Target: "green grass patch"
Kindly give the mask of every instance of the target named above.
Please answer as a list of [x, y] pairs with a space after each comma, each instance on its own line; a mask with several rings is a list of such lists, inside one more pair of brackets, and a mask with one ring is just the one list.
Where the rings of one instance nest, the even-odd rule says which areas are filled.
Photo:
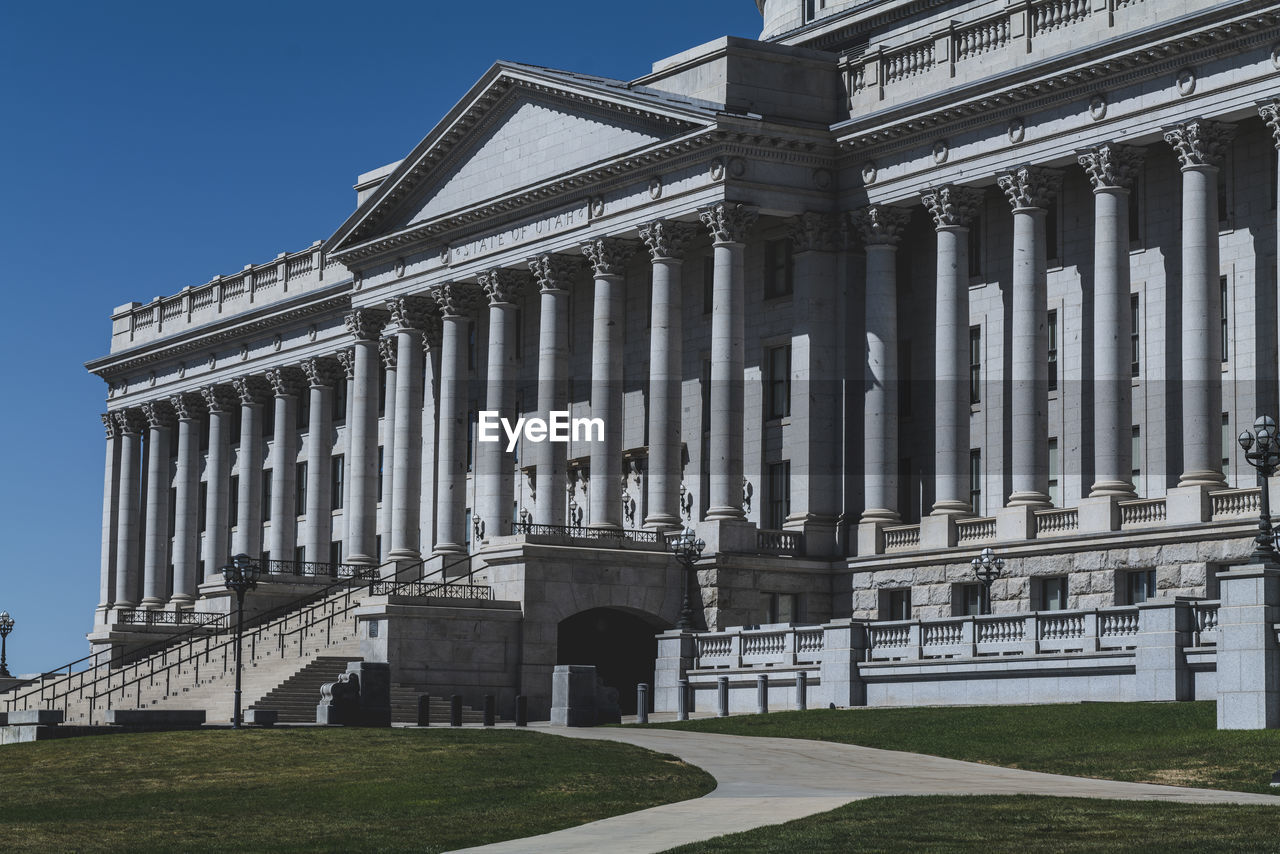
[[533, 733], [487, 730], [386, 730], [285, 728], [276, 730], [206, 731], [88, 737], [0, 747], [0, 836], [7, 851], [248, 851], [299, 852], [367, 850], [433, 852], [544, 833], [644, 808], [704, 795], [716, 785], [709, 775], [674, 758], [618, 743], [580, 741]]
[[1023, 796], [943, 797], [944, 796], [877, 798], [860, 801], [820, 815], [672, 849], [666, 854], [783, 854], [864, 851], [887, 852], [965, 852], [1024, 851], [1084, 852], [1113, 851], [1136, 852], [1280, 852], [1280, 808], [1264, 806], [1220, 806]]
[[1087, 777], [1276, 794], [1269, 784], [1273, 773], [1280, 768], [1280, 731], [1217, 731], [1214, 702], [1189, 703], [1095, 703], [1058, 705], [888, 709], [813, 710], [657, 724], [663, 727], [740, 735], [813, 739], [928, 754], [997, 765]]

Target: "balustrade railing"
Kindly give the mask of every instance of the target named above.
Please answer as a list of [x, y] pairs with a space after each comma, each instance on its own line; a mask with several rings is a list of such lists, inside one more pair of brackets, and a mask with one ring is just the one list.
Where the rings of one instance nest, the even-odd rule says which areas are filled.
[[1220, 600], [1204, 600], [1193, 603], [1194, 627], [1193, 646], [1217, 646], [1219, 635], [1218, 619]]
[[956, 519], [957, 545], [994, 540], [996, 536], [996, 519], [992, 517], [974, 517], [976, 518]]
[[1010, 29], [1008, 16], [1001, 15], [957, 30], [953, 38], [953, 54], [957, 62], [968, 60], [1008, 45]]
[[1032, 24], [1032, 35], [1036, 36], [1064, 28], [1081, 21], [1089, 15], [1091, 0], [1043, 0], [1031, 6]]
[[1060, 535], [1079, 531], [1079, 508], [1055, 508], [1053, 509], [1039, 510], [1035, 512], [1037, 535]]
[[1256, 515], [1260, 513], [1260, 487], [1225, 490], [1210, 493], [1212, 518], [1216, 520], [1222, 517]]
[[1123, 501], [1119, 502], [1122, 527], [1162, 523], [1167, 520], [1167, 501], [1163, 498]]
[[803, 536], [800, 532], [768, 529], [760, 529], [757, 533], [757, 549], [763, 554], [790, 555], [798, 555], [803, 553]]
[[914, 525], [891, 526], [883, 528], [884, 542], [885, 552], [915, 549], [920, 546], [920, 525]]
[[154, 626], [158, 625], [169, 626], [202, 626], [225, 625], [229, 619], [228, 615], [198, 612], [184, 609], [170, 611], [158, 610], [135, 609], [121, 611], [116, 620], [117, 624]]

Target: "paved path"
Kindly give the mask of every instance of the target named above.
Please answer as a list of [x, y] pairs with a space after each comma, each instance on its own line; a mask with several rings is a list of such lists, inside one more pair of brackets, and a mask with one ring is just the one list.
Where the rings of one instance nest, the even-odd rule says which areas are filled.
[[580, 729], [536, 727], [536, 731], [577, 738], [619, 741], [677, 756], [715, 776], [718, 788], [704, 797], [618, 816], [543, 835], [466, 849], [487, 854], [595, 854], [606, 851], [628, 854], [660, 852], [676, 846], [832, 810], [854, 800], [885, 795], [938, 795], [1021, 794], [1195, 803], [1280, 804], [1279, 796], [1087, 779], [1004, 768], [922, 755], [808, 740], [733, 736], [668, 730], [621, 728]]

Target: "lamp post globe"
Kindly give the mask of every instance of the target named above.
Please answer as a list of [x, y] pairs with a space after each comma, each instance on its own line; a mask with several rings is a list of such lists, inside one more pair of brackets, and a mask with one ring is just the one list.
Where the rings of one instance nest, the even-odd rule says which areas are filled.
[[1280, 436], [1277, 432], [1276, 422], [1268, 416], [1259, 416], [1254, 423], [1252, 432], [1247, 429], [1240, 433], [1237, 440], [1244, 453], [1246, 461], [1257, 470], [1260, 490], [1259, 524], [1251, 559], [1261, 563], [1272, 564], [1276, 562], [1277, 556], [1274, 541], [1274, 532], [1270, 521], [1269, 480], [1280, 466]]
[[982, 550], [978, 557], [974, 558], [971, 563], [978, 581], [982, 584], [982, 600], [980, 604], [980, 614], [991, 614], [991, 601], [990, 592], [993, 582], [1002, 575], [1004, 564], [1004, 559], [995, 557], [993, 548], [987, 547]]
[[13, 629], [15, 624], [13, 619], [7, 611], [0, 611], [0, 678], [10, 678], [11, 675], [7, 667], [7, 637]]
[[241, 686], [242, 664], [241, 652], [242, 646], [243, 604], [245, 593], [249, 590], [254, 589], [261, 573], [260, 564], [245, 554], [236, 554], [229, 563], [221, 568], [226, 587], [236, 593], [237, 606], [235, 657], [235, 676], [233, 728], [240, 729], [242, 721], [242, 695]]
[[690, 528], [686, 526], [681, 533], [668, 537], [668, 546], [684, 570], [683, 583], [684, 591], [682, 609], [676, 627], [682, 631], [691, 631], [695, 629], [694, 612], [691, 596], [691, 590], [695, 582], [695, 566], [707, 544]]

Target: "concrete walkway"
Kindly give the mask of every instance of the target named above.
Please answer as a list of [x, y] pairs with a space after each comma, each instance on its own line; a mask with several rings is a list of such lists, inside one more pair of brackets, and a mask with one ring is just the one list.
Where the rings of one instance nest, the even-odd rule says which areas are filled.
[[630, 813], [547, 834], [467, 849], [488, 854], [597, 854], [603, 850], [623, 854], [647, 854], [698, 841], [825, 812], [855, 800], [884, 795], [1037, 795], [1215, 804], [1264, 804], [1280, 806], [1280, 796], [1097, 780], [1010, 769], [923, 755], [807, 740], [750, 737], [665, 730], [622, 728], [573, 729], [543, 726], [533, 730], [567, 737], [618, 741], [677, 756], [715, 776], [718, 788], [704, 797]]

